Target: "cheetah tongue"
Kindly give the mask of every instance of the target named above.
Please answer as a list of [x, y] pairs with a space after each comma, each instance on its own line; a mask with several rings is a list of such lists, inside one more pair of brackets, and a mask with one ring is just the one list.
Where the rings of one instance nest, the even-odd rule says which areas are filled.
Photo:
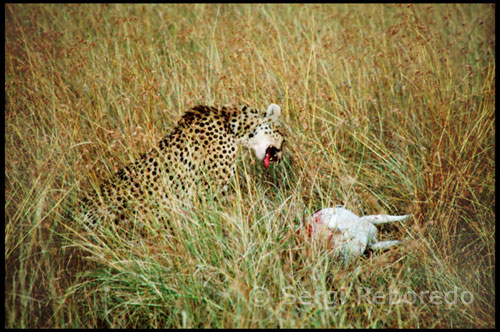
[[270, 156], [269, 149], [266, 153], [266, 155], [263, 161], [264, 162], [264, 166], [267, 168], [270, 164]]

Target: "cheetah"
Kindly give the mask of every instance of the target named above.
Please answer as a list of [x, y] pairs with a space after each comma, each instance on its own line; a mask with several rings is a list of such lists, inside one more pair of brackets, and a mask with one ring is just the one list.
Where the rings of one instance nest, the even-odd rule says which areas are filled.
[[94, 225], [105, 216], [118, 224], [135, 213], [153, 213], [158, 216], [158, 207], [167, 203], [174, 197], [181, 200], [191, 197], [196, 192], [203, 192], [210, 188], [215, 193], [225, 194], [229, 182], [235, 173], [238, 145], [245, 145], [254, 151], [255, 156], [262, 161], [265, 169], [273, 162], [278, 162], [281, 158], [283, 145], [285, 138], [283, 126], [280, 120], [281, 110], [277, 104], [270, 104], [266, 111], [261, 111], [248, 105], [215, 107], [200, 105], [193, 107], [182, 116], [170, 134], [160, 141], [159, 145], [103, 182], [99, 189], [84, 197], [79, 217], [87, 224]]

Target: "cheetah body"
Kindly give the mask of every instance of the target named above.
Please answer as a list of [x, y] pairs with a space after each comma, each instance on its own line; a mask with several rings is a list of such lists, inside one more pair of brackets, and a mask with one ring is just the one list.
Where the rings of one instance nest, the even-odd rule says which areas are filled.
[[131, 213], [157, 213], [159, 205], [164, 205], [174, 199], [182, 200], [191, 196], [196, 192], [205, 191], [209, 188], [217, 193], [224, 192], [230, 179], [235, 173], [238, 145], [242, 144], [251, 148], [258, 159], [262, 160], [267, 168], [271, 161], [277, 161], [281, 156], [281, 149], [284, 138], [282, 127], [279, 121], [281, 111], [279, 106], [272, 104], [263, 112], [248, 106], [233, 106], [213, 107], [200, 105], [192, 108], [184, 114], [170, 134], [160, 141], [158, 146], [102, 183], [100, 189], [87, 196], [81, 211], [81, 218], [92, 225], [106, 216], [117, 222], [130, 217]]

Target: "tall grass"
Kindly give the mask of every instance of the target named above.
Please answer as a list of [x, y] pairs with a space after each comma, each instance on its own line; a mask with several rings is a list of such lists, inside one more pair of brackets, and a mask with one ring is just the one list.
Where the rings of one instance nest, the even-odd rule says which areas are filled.
[[[495, 303], [495, 56], [495, 18], [493, 5], [209, 5], [205, 4], [135, 5], [9, 5], [5, 5], [5, 327], [427, 327], [494, 327]], [[94, 186], [159, 142], [186, 109], [199, 103], [218, 104], [245, 102], [263, 108], [273, 101], [281, 106], [290, 133], [283, 163], [265, 169], [242, 148], [230, 198], [215, 202], [202, 197], [190, 206], [176, 204], [162, 213], [168, 221], [167, 231], [156, 218], [145, 218], [146, 236], [124, 237], [110, 225], [86, 232], [68, 217], [67, 208], [77, 204], [80, 192]], [[297, 232], [315, 209], [342, 204], [359, 214], [415, 214], [407, 223], [382, 229], [382, 238], [407, 238], [405, 245], [381, 254], [372, 254], [346, 266], [332, 259], [325, 248], [304, 240]]]

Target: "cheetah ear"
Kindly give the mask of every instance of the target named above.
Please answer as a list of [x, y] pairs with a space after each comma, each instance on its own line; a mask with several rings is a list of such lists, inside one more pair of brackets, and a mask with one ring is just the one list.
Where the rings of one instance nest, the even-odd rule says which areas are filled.
[[279, 118], [281, 114], [281, 107], [273, 103], [271, 103], [266, 111], [266, 115], [264, 116], [272, 118], [274, 120], [278, 119]]

